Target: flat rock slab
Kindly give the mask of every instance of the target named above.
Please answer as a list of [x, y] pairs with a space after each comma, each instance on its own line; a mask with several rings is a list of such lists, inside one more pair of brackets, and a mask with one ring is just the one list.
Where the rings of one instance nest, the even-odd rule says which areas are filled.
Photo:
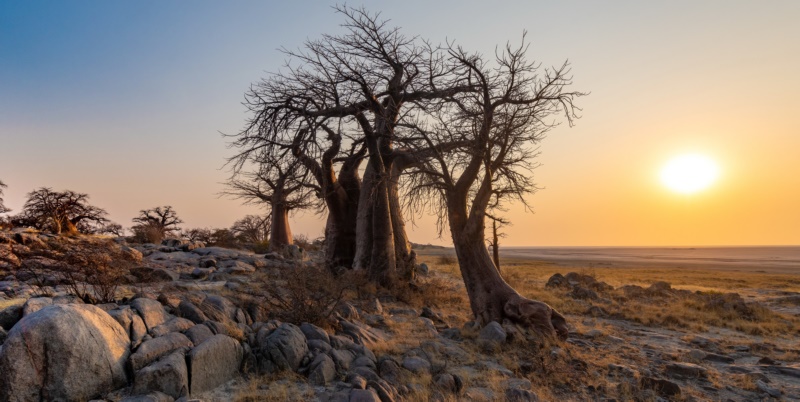
[[212, 337], [193, 349], [188, 354], [188, 367], [191, 380], [190, 393], [195, 394], [213, 389], [238, 375], [243, 358], [243, 348], [237, 340], [226, 335], [219, 334]]

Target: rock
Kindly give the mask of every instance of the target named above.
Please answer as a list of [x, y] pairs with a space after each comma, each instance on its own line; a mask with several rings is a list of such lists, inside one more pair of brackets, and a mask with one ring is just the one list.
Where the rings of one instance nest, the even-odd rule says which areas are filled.
[[508, 388], [505, 392], [506, 401], [513, 402], [534, 402], [539, 400], [537, 395], [531, 391], [517, 388]]
[[399, 396], [396, 389], [385, 381], [379, 378], [375, 380], [369, 381], [368, 380], [367, 389], [372, 389], [376, 391], [379, 397], [382, 402], [394, 402], [398, 400]]
[[417, 266], [417, 273], [419, 273], [421, 275], [428, 275], [429, 273], [429, 268], [427, 264], [426, 263], [422, 263]]
[[256, 270], [252, 265], [239, 261], [227, 261], [222, 265], [221, 272], [232, 275], [244, 275], [252, 273]]
[[351, 303], [347, 302], [343, 302], [336, 308], [336, 312], [343, 318], [347, 320], [355, 320], [359, 319], [359, 314], [357, 309]]
[[176, 317], [169, 320], [164, 323], [153, 328], [148, 332], [152, 337], [157, 337], [165, 335], [172, 332], [182, 332], [187, 330], [196, 325], [195, 323], [185, 318]]
[[110, 310], [107, 313], [119, 323], [128, 335], [132, 346], [137, 346], [147, 332], [143, 321], [130, 307], [127, 306]]
[[332, 349], [329, 353], [336, 366], [339, 371], [345, 371], [349, 370], [351, 365], [355, 358], [354, 354], [348, 350]]
[[87, 400], [125, 385], [127, 381], [125, 366], [129, 353], [129, 338], [120, 325], [101, 309], [90, 305], [69, 304], [48, 306], [23, 318], [10, 332], [0, 355], [0, 400], [20, 401], [27, 400]]
[[347, 376], [346, 381], [347, 383], [351, 384], [353, 388], [358, 389], [366, 389], [367, 381], [362, 376], [355, 374], [351, 374]]
[[506, 341], [507, 337], [506, 332], [499, 323], [492, 321], [479, 331], [478, 342], [483, 349], [490, 351], [494, 351], [500, 348], [500, 346]]
[[771, 396], [775, 398], [779, 398], [782, 394], [782, 393], [779, 389], [775, 388], [769, 386], [761, 380], [757, 380], [756, 383], [756, 387], [761, 391], [766, 393]]
[[139, 282], [147, 283], [156, 282], [169, 282], [179, 280], [179, 274], [173, 271], [167, 269], [142, 266], [141, 267], [137, 267], [130, 270], [131, 274], [137, 278]]
[[133, 389], [133, 394], [144, 394], [153, 391], [161, 392], [174, 398], [178, 398], [182, 396], [188, 395], [189, 381], [188, 372], [184, 353], [179, 351], [171, 354], [148, 366], [136, 372]]
[[329, 334], [321, 328], [309, 323], [302, 323], [299, 328], [302, 332], [308, 341], [315, 340], [320, 340], [326, 343], [330, 343]]
[[45, 307], [53, 304], [53, 299], [48, 297], [35, 297], [27, 300], [24, 304], [22, 310], [22, 316], [24, 317], [33, 313], [40, 310]]
[[283, 323], [268, 336], [266, 337], [265, 344], [261, 345], [261, 353], [265, 356], [269, 358], [275, 371], [286, 370], [297, 371], [303, 358], [308, 352], [308, 348], [306, 339], [302, 332], [297, 326], [287, 323]]
[[431, 365], [429, 361], [419, 357], [412, 356], [404, 358], [402, 366], [406, 369], [416, 374], [429, 374], [431, 369]]
[[496, 399], [495, 395], [493, 391], [487, 388], [481, 387], [471, 387], [466, 390], [464, 395], [467, 400], [474, 401], [493, 401]]
[[0, 311], [0, 327], [6, 330], [10, 330], [23, 316], [23, 305], [12, 305]]
[[730, 364], [735, 362], [735, 359], [731, 357], [723, 355], [712, 353], [708, 353], [710, 354], [705, 355], [702, 360], [718, 363]]
[[566, 278], [560, 273], [556, 273], [550, 277], [545, 285], [546, 288], [566, 288], [570, 287], [570, 286]]
[[198, 345], [204, 342], [208, 339], [214, 336], [214, 334], [208, 326], [202, 324], [198, 324], [186, 330], [184, 334], [191, 340], [194, 345]]
[[217, 260], [213, 258], [201, 258], [198, 263], [200, 268], [216, 268], [217, 266]]
[[208, 295], [199, 306], [202, 311], [208, 318], [208, 319], [220, 322], [232, 321], [236, 319], [237, 307], [229, 300], [223, 296], [215, 295]]
[[369, 326], [360, 322], [352, 322], [340, 319], [341, 333], [351, 338], [355, 343], [369, 347], [382, 343], [389, 339], [388, 335], [381, 330]]
[[445, 373], [436, 376], [433, 380], [433, 384], [438, 388], [443, 391], [456, 394], [459, 393], [463, 385], [460, 378], [451, 374]]
[[332, 350], [332, 348], [329, 343], [327, 343], [321, 340], [307, 340], [308, 347], [312, 354], [316, 356], [318, 354], [322, 353], [326, 354]]
[[642, 377], [640, 380], [640, 384], [642, 388], [651, 389], [655, 391], [658, 395], [668, 397], [679, 397], [681, 394], [681, 389], [679, 385], [673, 382], [668, 380], [649, 377]]
[[375, 390], [369, 389], [353, 389], [350, 393], [349, 402], [381, 402], [381, 401]]
[[325, 385], [332, 381], [336, 374], [336, 369], [334, 361], [328, 355], [320, 354], [312, 361], [310, 368], [309, 381], [315, 385]]
[[121, 402], [173, 402], [176, 400], [174, 398], [161, 392], [154, 391], [145, 395], [129, 396], [124, 398], [119, 401]]
[[141, 297], [133, 300], [130, 305], [140, 316], [144, 322], [145, 326], [149, 330], [167, 321], [167, 314], [162, 305], [157, 300]]
[[190, 393], [194, 394], [213, 389], [238, 375], [243, 358], [243, 349], [240, 343], [229, 336], [218, 334], [204, 342], [190, 351], [187, 356], [188, 366], [191, 380]]
[[511, 378], [506, 381], [506, 388], [509, 389], [515, 388], [520, 389], [529, 390], [532, 388], [532, 384], [530, 380], [525, 378]]
[[399, 364], [395, 360], [387, 356], [383, 356], [378, 365], [379, 366], [380, 376], [393, 384], [398, 385], [401, 379], [401, 373]]
[[593, 290], [577, 285], [575, 285], [569, 295], [569, 296], [575, 299], [584, 300], [597, 300], [599, 297], [597, 293]]
[[178, 312], [181, 316], [190, 320], [195, 323], [200, 324], [208, 320], [205, 314], [197, 306], [190, 302], [186, 300], [182, 300], [179, 304], [178, 308]]
[[142, 343], [135, 352], [131, 355], [130, 360], [131, 366], [135, 372], [160, 358], [179, 349], [186, 349], [191, 348], [194, 344], [183, 334], [174, 332], [157, 338], [150, 339]]
[[707, 375], [707, 369], [701, 366], [690, 363], [686, 363], [674, 362], [666, 365], [665, 372], [668, 376], [683, 378], [705, 378]]

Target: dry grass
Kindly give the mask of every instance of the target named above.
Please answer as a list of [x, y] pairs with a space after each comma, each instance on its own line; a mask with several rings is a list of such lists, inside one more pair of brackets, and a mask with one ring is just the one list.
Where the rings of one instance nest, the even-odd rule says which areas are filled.
[[244, 386], [238, 388], [232, 399], [237, 402], [260, 402], [307, 401], [313, 399], [315, 395], [314, 390], [308, 387], [303, 387], [299, 384], [305, 381], [305, 378], [298, 374], [287, 371], [275, 375], [257, 376], [250, 378]]
[[0, 310], [2, 310], [9, 307], [17, 305], [22, 305], [27, 300], [19, 298], [15, 298], [17, 299], [0, 299]]

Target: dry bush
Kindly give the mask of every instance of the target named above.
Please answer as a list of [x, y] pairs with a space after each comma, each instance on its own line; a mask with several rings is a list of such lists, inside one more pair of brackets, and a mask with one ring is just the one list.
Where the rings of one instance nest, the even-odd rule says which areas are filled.
[[65, 266], [62, 273], [68, 287], [73, 294], [87, 302], [98, 302], [102, 303], [115, 301], [116, 290], [125, 275], [129, 273], [132, 263], [126, 260], [118, 246], [113, 243], [84, 243], [64, 251], [64, 258]]
[[313, 389], [299, 386], [307, 380], [299, 374], [288, 371], [283, 371], [276, 374], [250, 378], [243, 387], [239, 387], [232, 399], [237, 402], [268, 402], [303, 401], [312, 400], [315, 396]]
[[255, 281], [245, 290], [249, 295], [262, 300], [270, 307], [270, 315], [283, 321], [294, 323], [308, 322], [323, 327], [330, 327], [329, 320], [344, 297], [346, 291], [351, 285], [336, 279], [330, 271], [320, 266], [295, 266], [297, 267], [281, 270], [278, 278], [264, 278], [260, 281]]
[[457, 260], [455, 256], [449, 255], [444, 255], [444, 254], [437, 257], [436, 262], [437, 265], [452, 265], [457, 264]]
[[133, 232], [132, 241], [136, 243], [147, 243], [160, 244], [164, 238], [164, 232], [156, 226], [152, 225], [138, 225], [131, 228]]
[[454, 288], [453, 284], [440, 277], [431, 277], [420, 279], [415, 282], [403, 282], [398, 284], [390, 289], [386, 289], [390, 294], [400, 301], [414, 307], [435, 307], [442, 308], [450, 306], [468, 306], [466, 295], [463, 290], [459, 291]]

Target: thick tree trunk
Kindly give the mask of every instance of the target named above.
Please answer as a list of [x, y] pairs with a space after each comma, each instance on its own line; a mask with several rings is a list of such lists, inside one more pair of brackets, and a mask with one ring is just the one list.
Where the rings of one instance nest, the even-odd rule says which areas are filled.
[[367, 164], [362, 182], [357, 209], [356, 236], [356, 252], [353, 264], [353, 268], [357, 270], [366, 270], [369, 265], [372, 248], [372, 214], [373, 210], [372, 206], [373, 198], [375, 193], [376, 175], [375, 170], [371, 164]]
[[532, 328], [544, 336], [566, 339], [568, 332], [565, 319], [562, 315], [545, 303], [525, 298], [520, 295], [503, 280], [493, 263], [492, 259], [483, 243], [484, 236], [482, 223], [470, 225], [451, 213], [451, 231], [460, 269], [468, 294], [472, 311], [477, 322], [484, 325], [492, 321], [502, 323], [506, 319], [523, 327]]
[[270, 251], [283, 252], [287, 246], [293, 244], [293, 239], [289, 223], [288, 216], [289, 211], [285, 206], [283, 202], [278, 201], [272, 204], [272, 217], [269, 244]]
[[386, 287], [392, 286], [397, 278], [395, 246], [390, 203], [388, 193], [388, 175], [384, 172], [379, 172], [375, 179], [374, 193], [371, 205], [372, 209], [371, 218], [372, 244], [368, 269], [369, 279]]
[[390, 206], [392, 227], [394, 236], [394, 243], [396, 259], [396, 266], [398, 277], [407, 280], [413, 280], [416, 266], [416, 254], [413, 250], [407, 236], [404, 219], [402, 213], [402, 208], [399, 197], [399, 182], [402, 171], [400, 167], [396, 164], [392, 164], [392, 167], [389, 180], [388, 195]]
[[325, 200], [329, 213], [325, 228], [326, 248], [325, 252], [328, 268], [335, 272], [342, 267], [349, 268], [353, 266], [356, 253], [356, 229], [360, 190], [360, 180], [357, 169], [358, 165], [343, 166], [337, 182], [334, 186], [335, 190], [331, 194], [327, 195]]

